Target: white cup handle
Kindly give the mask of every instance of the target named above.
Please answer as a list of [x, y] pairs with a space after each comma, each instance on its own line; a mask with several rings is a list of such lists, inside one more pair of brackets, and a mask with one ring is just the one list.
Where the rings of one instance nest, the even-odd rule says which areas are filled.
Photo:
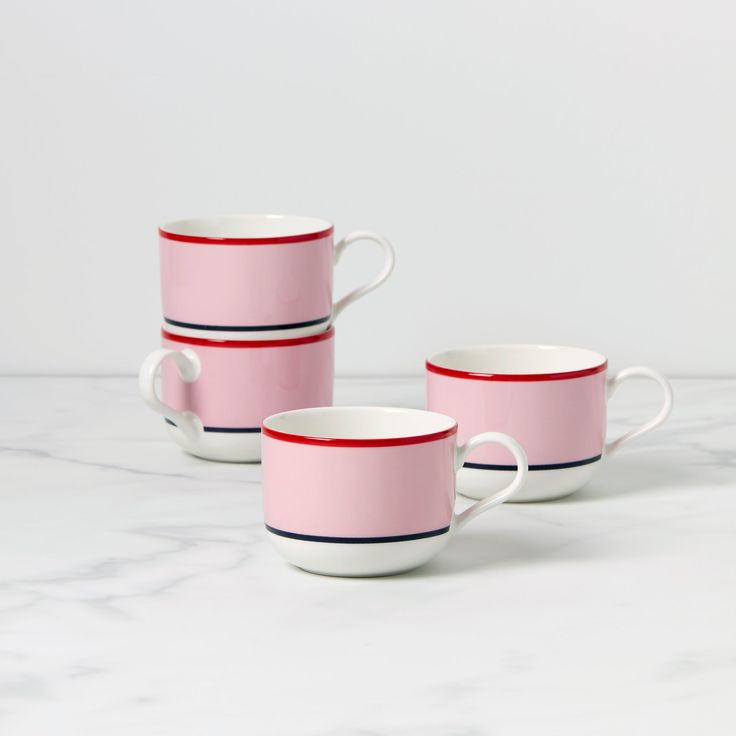
[[659, 372], [650, 368], [639, 366], [623, 369], [607, 380], [607, 399], [611, 398], [620, 384], [629, 378], [642, 377], [648, 378], [658, 383], [664, 392], [664, 401], [662, 407], [655, 417], [637, 428], [606, 444], [604, 454], [609, 455], [616, 451], [624, 444], [652, 430], [663, 423], [671, 413], [673, 402], [673, 394], [671, 386], [667, 379]]
[[337, 301], [333, 306], [330, 323], [333, 323], [346, 306], [361, 298], [381, 285], [390, 275], [394, 267], [395, 257], [393, 248], [389, 241], [380, 235], [369, 231], [355, 231], [344, 237], [334, 248], [334, 265], [336, 265], [349, 244], [362, 240], [370, 240], [380, 245], [384, 253], [384, 264], [378, 275], [371, 281], [354, 289]]
[[510, 484], [495, 494], [477, 502], [461, 513], [453, 515], [452, 528], [459, 529], [469, 521], [493, 507], [507, 500], [522, 487], [526, 480], [528, 473], [528, 461], [525, 451], [518, 442], [506, 434], [495, 432], [485, 432], [473, 437], [464, 444], [456, 448], [455, 466], [456, 472], [460, 471], [468, 454], [478, 446], [490, 443], [502, 445], [513, 454], [517, 467], [517, 472]]
[[143, 363], [139, 372], [139, 389], [144, 400], [150, 408], [170, 421], [188, 438], [193, 439], [198, 435], [202, 428], [202, 424], [196, 414], [190, 411], [180, 412], [163, 403], [156, 394], [155, 381], [158, 370], [162, 363], [168, 359], [174, 360], [180, 376], [185, 383], [192, 383], [200, 376], [201, 366], [198, 355], [191, 350], [158, 349], [149, 354]]

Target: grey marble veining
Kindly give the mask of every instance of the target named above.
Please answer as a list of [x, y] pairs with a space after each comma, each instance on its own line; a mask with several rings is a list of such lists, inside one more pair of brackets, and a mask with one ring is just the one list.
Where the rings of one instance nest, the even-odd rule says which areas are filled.
[[[132, 379], [0, 379], [0, 732], [5, 736], [169, 735], [472, 736], [483, 734], [736, 734], [733, 700], [736, 658], [736, 380], [675, 380], [675, 409], [668, 424], [617, 454], [587, 489], [556, 503], [502, 506], [469, 525], [433, 563], [406, 576], [370, 580], [318, 578], [288, 567], [269, 547], [261, 526], [260, 466], [216, 464], [189, 457], [168, 440], [163, 423], [142, 405]], [[352, 379], [338, 382], [338, 403], [422, 406], [423, 391], [420, 379]], [[625, 386], [610, 403], [611, 436], [636, 424], [656, 407], [656, 391], [645, 382]]]

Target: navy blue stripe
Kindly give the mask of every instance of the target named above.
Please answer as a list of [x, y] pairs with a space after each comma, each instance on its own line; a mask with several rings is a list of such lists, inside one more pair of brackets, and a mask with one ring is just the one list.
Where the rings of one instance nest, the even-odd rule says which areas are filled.
[[[226, 427], [222, 428], [218, 427], [202, 427], [205, 432], [234, 433], [261, 433], [261, 427], [247, 428], [236, 428]], [[167, 418], [165, 418], [165, 421], [172, 426], [176, 426], [175, 423]]]
[[[597, 455], [597, 456], [582, 460], [553, 464], [547, 464], [529, 465], [529, 471], [535, 471], [562, 469], [582, 466], [599, 461], [603, 455]], [[518, 469], [516, 465], [487, 464], [467, 462], [462, 466], [466, 468], [489, 470], [514, 471]]]
[[330, 320], [330, 315], [322, 318], [296, 323], [268, 325], [250, 326], [229, 326], [206, 325], [177, 321], [164, 317], [164, 321], [168, 324], [181, 328], [194, 329], [206, 331], [249, 332], [259, 332], [277, 330], [294, 329], [312, 326], [324, 323]]
[[431, 531], [412, 534], [380, 537], [340, 537], [309, 535], [289, 532], [274, 528], [266, 524], [266, 529], [271, 533], [288, 538], [304, 541], [349, 544], [362, 544], [385, 543], [409, 541], [438, 536], [449, 532], [450, 526]]

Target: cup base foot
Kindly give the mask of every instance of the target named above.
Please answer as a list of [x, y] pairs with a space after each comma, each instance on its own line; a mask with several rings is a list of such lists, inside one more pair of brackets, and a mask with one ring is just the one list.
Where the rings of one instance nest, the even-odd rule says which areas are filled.
[[184, 326], [167, 322], [165, 326], [168, 333], [184, 337], [203, 338], [213, 340], [236, 341], [263, 341], [291, 339], [316, 335], [326, 331], [329, 327], [329, 317], [322, 320], [318, 320], [316, 324], [309, 324], [304, 326], [270, 329], [247, 330], [227, 329], [227, 330], [205, 325], [193, 326]]
[[266, 530], [271, 542], [280, 554], [291, 564], [310, 573], [338, 577], [366, 577], [389, 576], [409, 571], [426, 563], [438, 554], [449, 540], [449, 532], [434, 536], [406, 541], [351, 544], [352, 543], [308, 541], [282, 536]]
[[202, 459], [220, 462], [245, 463], [259, 463], [261, 459], [261, 432], [202, 432], [194, 439], [188, 439], [176, 426], [168, 425], [168, 430], [174, 441], [188, 453]]

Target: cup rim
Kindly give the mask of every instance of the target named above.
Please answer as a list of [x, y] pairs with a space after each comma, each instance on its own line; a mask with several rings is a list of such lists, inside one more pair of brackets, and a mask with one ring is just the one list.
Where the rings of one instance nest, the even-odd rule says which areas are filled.
[[[485, 344], [452, 349], [438, 353], [427, 359], [425, 365], [427, 371], [433, 373], [450, 377], [474, 380], [506, 382], [526, 382], [564, 380], [589, 376], [605, 372], [608, 367], [608, 359], [598, 352], [584, 348], [568, 346], [533, 344]], [[463, 352], [479, 352], [493, 350], [523, 349], [530, 350], [556, 350], [573, 351], [588, 355], [592, 365], [577, 369], [545, 372], [527, 372], [487, 371], [463, 369], [447, 365], [451, 358], [456, 357]]]
[[[159, 227], [159, 234], [162, 239], [185, 243], [223, 245], [269, 245], [307, 242], [325, 238], [333, 234], [334, 226], [326, 220], [309, 216], [284, 215], [274, 214], [243, 213], [215, 216], [194, 217], [169, 222]], [[289, 222], [296, 232], [283, 232], [272, 235], [215, 236], [201, 234], [202, 229], [209, 228], [244, 226], [247, 220], [260, 221], [262, 227], [265, 220], [274, 225], [282, 225], [274, 229], [284, 230]]]
[[[385, 447], [411, 445], [433, 442], [453, 436], [457, 433], [458, 425], [454, 419], [446, 415], [430, 411], [405, 407], [357, 406], [328, 406], [300, 409], [278, 413], [265, 418], [262, 423], [262, 436], [286, 442], [325, 447]], [[330, 436], [320, 433], [304, 433], [273, 427], [286, 419], [313, 414], [335, 415], [342, 412], [347, 413], [353, 412], [392, 413], [415, 416], [421, 415], [434, 418], [438, 422], [447, 426], [431, 431], [409, 434], [398, 433], [392, 436], [370, 437], [348, 437]]]
[[320, 342], [334, 337], [335, 329], [333, 325], [325, 331], [316, 334], [290, 338], [282, 338], [270, 340], [229, 340], [213, 338], [204, 338], [187, 336], [169, 332], [165, 327], [161, 327], [161, 336], [166, 340], [188, 344], [209, 347], [234, 348], [258, 348], [294, 346]]

